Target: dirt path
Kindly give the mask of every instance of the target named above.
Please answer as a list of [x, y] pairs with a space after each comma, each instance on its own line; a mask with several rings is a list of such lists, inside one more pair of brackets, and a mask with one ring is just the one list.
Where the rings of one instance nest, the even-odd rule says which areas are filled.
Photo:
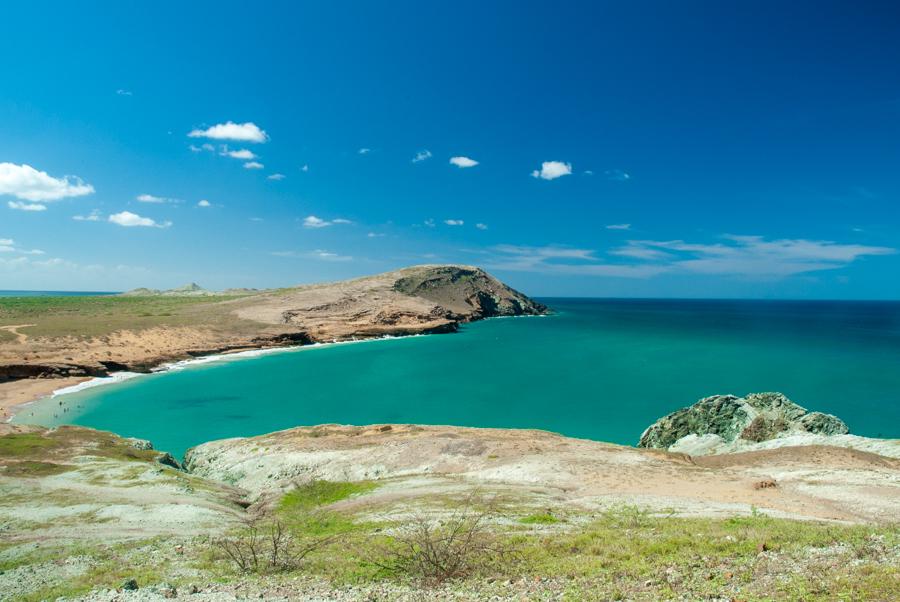
[[4, 326], [0, 327], [0, 330], [4, 330], [9, 332], [13, 334], [16, 338], [16, 342], [20, 344], [26, 343], [29, 337], [25, 333], [18, 332], [18, 329], [36, 326], [36, 324], [24, 324], [22, 325], [14, 325]]

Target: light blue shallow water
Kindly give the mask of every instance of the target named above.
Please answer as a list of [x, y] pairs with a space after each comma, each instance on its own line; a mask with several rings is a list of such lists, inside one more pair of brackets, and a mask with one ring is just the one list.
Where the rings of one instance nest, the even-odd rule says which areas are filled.
[[218, 438], [259, 434], [292, 426], [331, 423], [362, 424], [390, 422], [540, 428], [575, 436], [634, 445], [643, 429], [660, 416], [712, 394], [781, 391], [805, 407], [840, 415], [858, 435], [900, 437], [900, 302], [797, 302], [545, 299], [558, 314], [548, 317], [489, 320], [465, 326], [460, 333], [320, 347], [202, 365], [88, 390], [35, 404], [19, 414], [17, 421], [50, 424], [71, 422], [152, 440], [157, 447], [179, 455], [192, 445]]

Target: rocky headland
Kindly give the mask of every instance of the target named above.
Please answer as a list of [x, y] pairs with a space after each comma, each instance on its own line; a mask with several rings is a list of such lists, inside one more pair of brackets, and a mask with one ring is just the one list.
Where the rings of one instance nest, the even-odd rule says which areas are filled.
[[192, 284], [167, 291], [138, 289], [119, 296], [72, 298], [34, 305], [24, 302], [0, 310], [0, 336], [0, 356], [0, 415], [7, 416], [10, 408], [84, 379], [121, 371], [144, 372], [166, 363], [206, 355], [256, 349], [402, 335], [454, 332], [463, 323], [498, 316], [540, 315], [549, 309], [507, 286], [478, 267], [454, 265], [423, 265], [347, 281], [264, 291], [242, 289], [212, 293]]

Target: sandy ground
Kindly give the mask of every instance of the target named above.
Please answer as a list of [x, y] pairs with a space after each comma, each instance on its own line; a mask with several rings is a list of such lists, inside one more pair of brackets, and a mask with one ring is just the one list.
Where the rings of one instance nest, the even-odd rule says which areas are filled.
[[85, 377], [71, 377], [67, 378], [35, 379], [25, 379], [14, 381], [0, 382], [0, 422], [6, 422], [17, 412], [22, 411], [25, 405], [38, 399], [48, 396], [59, 389], [75, 385], [90, 379]]

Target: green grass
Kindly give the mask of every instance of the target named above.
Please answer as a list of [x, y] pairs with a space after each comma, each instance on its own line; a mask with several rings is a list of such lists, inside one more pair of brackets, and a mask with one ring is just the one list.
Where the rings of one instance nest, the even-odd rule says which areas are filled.
[[[198, 326], [252, 331], [255, 323], [241, 320], [230, 313], [236, 305], [223, 301], [234, 301], [242, 296], [215, 295], [202, 297], [122, 296], [106, 296], [60, 297], [0, 297], [0, 325], [35, 324], [18, 331], [29, 336], [61, 337], [65, 336], [88, 337], [104, 336], [118, 330], [137, 330], [159, 326]], [[3, 331], [5, 341], [11, 334]]]
[[0, 459], [5, 458], [21, 458], [43, 453], [52, 449], [58, 447], [58, 443], [37, 433], [12, 433], [0, 437]]
[[350, 482], [335, 482], [323, 480], [315, 480], [299, 486], [282, 497], [279, 504], [279, 509], [283, 512], [307, 511], [319, 507], [329, 505], [348, 498], [354, 495], [360, 495], [374, 490], [378, 485], [370, 481]]
[[[497, 525], [503, 545], [516, 549], [516, 561], [483, 568], [454, 586], [480, 592], [508, 581], [534, 583], [551, 578], [560, 594], [545, 599], [584, 600], [740, 599], [745, 602], [769, 600], [891, 600], [900, 585], [900, 528], [896, 526], [847, 525], [774, 519], [760, 514], [742, 518], [719, 519], [660, 516], [632, 507], [621, 507], [594, 516], [586, 522], [571, 520], [572, 530], [552, 533], [523, 532]], [[389, 580], [405, 581], [404, 576], [391, 576], [378, 566], [391, 542], [388, 528], [403, 524], [354, 523], [351, 516], [327, 510], [327, 505], [373, 489], [373, 483], [316, 482], [289, 493], [276, 512], [282, 516], [324, 516], [337, 522], [319, 532], [302, 532], [303, 536], [335, 533], [334, 524], [353, 524], [332, 544], [312, 554], [297, 572], [282, 575], [286, 582], [299, 575], [325, 579], [338, 586], [376, 584]], [[192, 574], [191, 580], [230, 582], [255, 578], [234, 572], [225, 559], [207, 544], [189, 546], [190, 553], [170, 561], [145, 552], [131, 554], [125, 545], [94, 550], [36, 551], [32, 562], [81, 554], [95, 559], [87, 574], [28, 595], [25, 600], [53, 599], [86, 592], [95, 587], [116, 587], [127, 578], [136, 578], [141, 587], [165, 581], [178, 584], [177, 574]], [[524, 517], [539, 517], [525, 524], [547, 524], [547, 512]], [[0, 570], [22, 564], [8, 561], [0, 563]], [[163, 541], [156, 544], [160, 550], [172, 545]], [[173, 562], [186, 563], [180, 569]]]
[[345, 513], [327, 510], [325, 507], [343, 500], [372, 491], [378, 484], [369, 481], [353, 482], [336, 482], [321, 480], [315, 480], [298, 487], [284, 495], [279, 503], [277, 514], [296, 534], [304, 536], [322, 536], [364, 532], [373, 529], [373, 523], [360, 523]]
[[0, 467], [0, 475], [9, 477], [34, 478], [55, 475], [74, 470], [75, 466], [45, 462], [25, 460], [27, 461], [12, 462]]
[[[775, 519], [762, 515], [729, 519], [685, 518], [655, 515], [633, 507], [622, 507], [606, 512], [574, 530], [549, 534], [507, 532], [502, 538], [505, 546], [515, 549], [517, 561], [470, 576], [468, 586], [476, 586], [488, 579], [505, 580], [549, 578], [563, 582], [564, 600], [605, 599], [703, 599], [729, 596], [748, 601], [777, 600], [889, 600], [900, 585], [900, 567], [897, 563], [900, 531], [897, 527], [854, 526]], [[340, 584], [374, 583], [390, 578], [379, 567], [380, 556], [391, 545], [383, 525], [362, 525], [344, 535], [339, 543], [318, 554], [307, 564], [305, 571]], [[519, 521], [528, 524], [549, 524], [558, 519], [546, 513], [530, 515]]]
[[93, 456], [116, 460], [143, 462], [155, 462], [159, 452], [152, 450], [140, 450], [135, 448], [127, 441], [111, 433], [90, 430], [77, 427], [63, 426], [53, 430], [29, 433], [11, 433], [0, 437], [0, 463], [9, 466], [26, 461], [55, 464], [72, 459], [78, 456]]
[[532, 514], [519, 519], [519, 523], [527, 525], [538, 525], [555, 524], [561, 522], [561, 519], [560, 519], [549, 512]]

